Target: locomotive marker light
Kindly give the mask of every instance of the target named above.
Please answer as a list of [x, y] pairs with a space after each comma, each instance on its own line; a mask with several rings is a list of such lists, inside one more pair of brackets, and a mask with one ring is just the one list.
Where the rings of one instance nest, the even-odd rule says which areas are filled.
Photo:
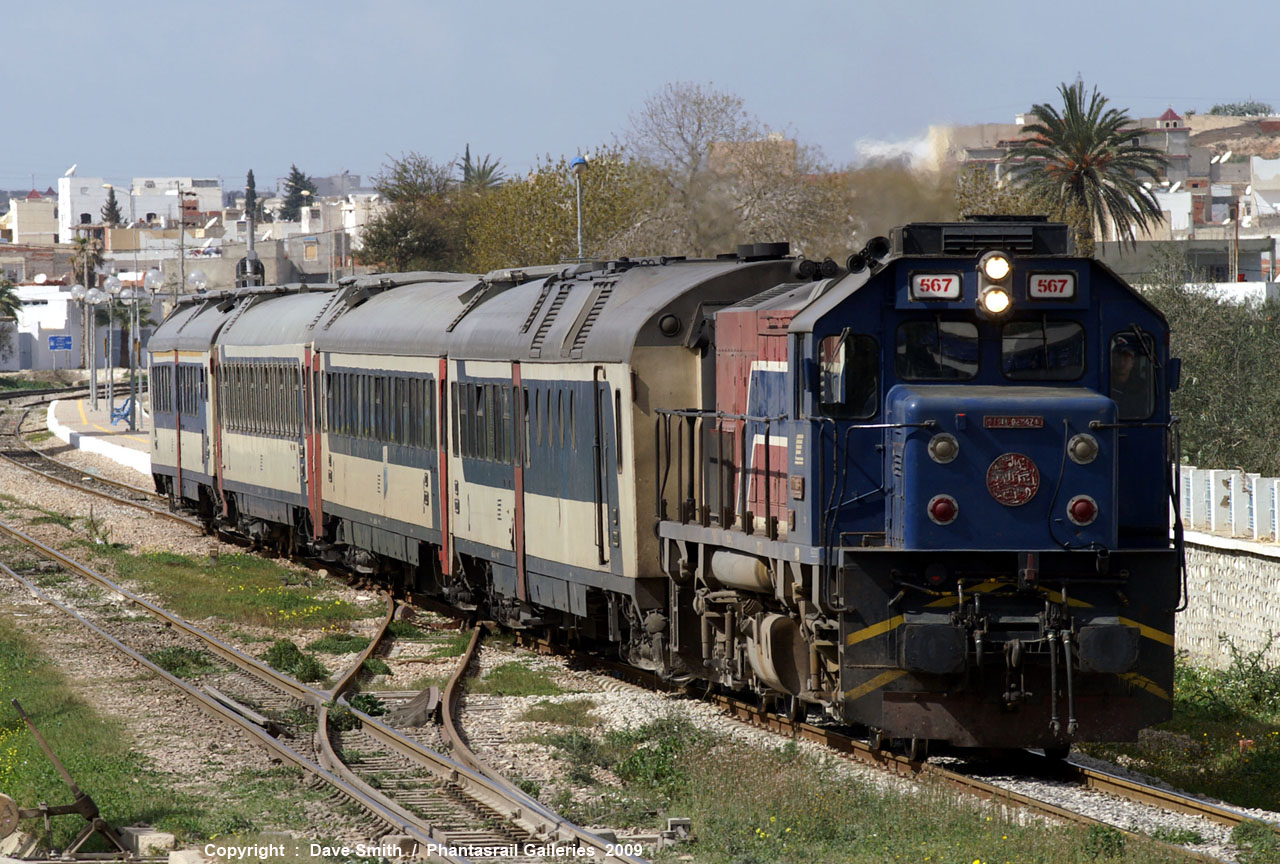
[[947, 464], [954, 460], [958, 454], [959, 448], [957, 439], [949, 433], [939, 433], [932, 437], [928, 445], [928, 452], [933, 461], [942, 464]]
[[979, 291], [978, 300], [979, 310], [989, 315], [998, 317], [1007, 312], [1012, 306], [1011, 284], [1012, 266], [1010, 259], [1003, 252], [993, 251], [985, 254], [979, 261]]
[[1067, 505], [1067, 516], [1073, 524], [1083, 527], [1094, 522], [1098, 514], [1098, 509], [1096, 501], [1088, 495], [1079, 495], [1072, 498]]
[[927, 512], [931, 520], [938, 525], [948, 525], [955, 521], [959, 511], [958, 504], [954, 498], [948, 495], [943, 494], [932, 497], [927, 506]]
[[1091, 435], [1082, 433], [1074, 436], [1069, 440], [1067, 449], [1068, 455], [1074, 463], [1083, 465], [1091, 463], [1097, 457], [1100, 448], [1096, 439]]

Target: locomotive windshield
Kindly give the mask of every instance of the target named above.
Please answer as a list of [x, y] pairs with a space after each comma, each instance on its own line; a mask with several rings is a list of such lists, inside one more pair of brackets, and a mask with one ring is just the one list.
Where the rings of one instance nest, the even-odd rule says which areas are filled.
[[900, 380], [918, 381], [969, 380], [977, 376], [979, 365], [979, 339], [977, 325], [966, 321], [948, 321], [938, 318], [931, 320], [905, 322], [898, 327], [895, 357], [895, 374]]
[[1151, 372], [1152, 347], [1150, 338], [1145, 336], [1141, 338], [1132, 331], [1123, 331], [1113, 336], [1111, 343], [1111, 367], [1110, 396], [1117, 404], [1119, 419], [1128, 421], [1145, 420], [1151, 416], [1155, 405], [1154, 378]]
[[1052, 321], [1042, 317], [1039, 321], [1016, 321], [1005, 324], [1002, 331], [1002, 371], [1007, 378], [1014, 380], [1065, 381], [1078, 379], [1084, 374], [1085, 334], [1082, 325], [1071, 321]]

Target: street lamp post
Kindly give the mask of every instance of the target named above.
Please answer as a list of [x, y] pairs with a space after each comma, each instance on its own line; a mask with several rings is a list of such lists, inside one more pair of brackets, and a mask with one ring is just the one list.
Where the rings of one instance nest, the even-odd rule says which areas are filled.
[[[162, 289], [164, 281], [162, 271], [154, 269], [149, 269], [143, 281], [143, 286], [146, 290], [149, 301], [149, 308], [154, 309], [155, 294]], [[137, 288], [135, 287], [135, 344], [137, 352], [139, 371], [142, 366], [140, 351], [140, 311], [138, 305]], [[138, 410], [138, 401], [139, 391], [135, 375], [135, 383], [132, 391], [134, 399], [131, 415], [131, 423]]]
[[96, 411], [98, 407], [98, 395], [95, 339], [96, 341], [96, 307], [104, 301], [106, 296], [101, 289], [93, 287], [86, 292], [84, 300], [89, 310], [88, 330], [89, 334], [89, 346], [91, 362], [91, 408]]
[[173, 305], [175, 309], [178, 301], [178, 294], [180, 287], [186, 284], [185, 251], [185, 198], [198, 198], [197, 193], [191, 190], [183, 191], [179, 181], [176, 190], [167, 190], [166, 195], [176, 195], [178, 199], [178, 209], [180, 279], [174, 286], [173, 297]]
[[71, 287], [70, 293], [71, 299], [79, 305], [81, 313], [81, 339], [80, 339], [82, 359], [81, 366], [87, 368], [88, 364], [87, 362], [88, 356], [86, 352], [87, 340], [87, 323], [85, 315], [85, 301], [86, 290], [82, 284], [76, 284]]
[[582, 222], [583, 214], [582, 181], [582, 177], [589, 165], [583, 156], [577, 156], [570, 163], [570, 169], [573, 173], [575, 178], [577, 205], [577, 258], [580, 263], [584, 259]]
[[115, 363], [113, 330], [114, 332], [114, 311], [116, 299], [122, 289], [122, 282], [117, 276], [113, 275], [104, 280], [104, 288], [106, 293], [107, 311], [107, 341], [108, 399], [109, 411], [113, 414], [115, 409], [114, 398], [114, 369]]

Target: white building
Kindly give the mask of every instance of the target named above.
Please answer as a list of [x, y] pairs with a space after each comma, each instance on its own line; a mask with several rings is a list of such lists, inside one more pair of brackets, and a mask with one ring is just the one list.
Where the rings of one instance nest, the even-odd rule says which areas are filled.
[[[187, 210], [203, 213], [220, 211], [222, 207], [222, 191], [217, 179], [185, 177], [150, 177], [134, 178], [130, 188], [116, 188], [117, 203], [125, 222], [143, 221], [167, 225], [176, 223], [180, 212], [179, 189], [187, 201]], [[101, 225], [101, 213], [109, 195], [108, 182], [100, 177], [63, 176], [58, 182], [58, 219], [61, 239], [69, 243], [77, 225]]]

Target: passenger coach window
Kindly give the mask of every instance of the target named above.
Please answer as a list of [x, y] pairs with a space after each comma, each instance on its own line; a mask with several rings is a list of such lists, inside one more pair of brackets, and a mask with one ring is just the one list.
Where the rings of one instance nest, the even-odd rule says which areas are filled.
[[979, 352], [978, 329], [973, 323], [961, 321], [934, 320], [905, 322], [898, 327], [895, 357], [895, 374], [901, 380], [967, 380], [976, 377], [979, 366]]
[[1123, 331], [1112, 336], [1110, 360], [1110, 397], [1117, 403], [1119, 420], [1143, 420], [1149, 418], [1154, 408], [1154, 377], [1152, 373], [1152, 350], [1149, 338], [1141, 338], [1133, 331]]
[[1075, 322], [1042, 320], [1038, 321], [1016, 321], [1005, 324], [1002, 331], [1002, 371], [1007, 378], [1014, 380], [1054, 380], [1061, 381], [1076, 380], [1084, 374], [1085, 335], [1083, 327]]
[[861, 419], [874, 418], [878, 409], [879, 383], [879, 344], [873, 337], [865, 335], [844, 336], [832, 335], [824, 338], [819, 344], [820, 388], [819, 402], [822, 414], [831, 417]]

